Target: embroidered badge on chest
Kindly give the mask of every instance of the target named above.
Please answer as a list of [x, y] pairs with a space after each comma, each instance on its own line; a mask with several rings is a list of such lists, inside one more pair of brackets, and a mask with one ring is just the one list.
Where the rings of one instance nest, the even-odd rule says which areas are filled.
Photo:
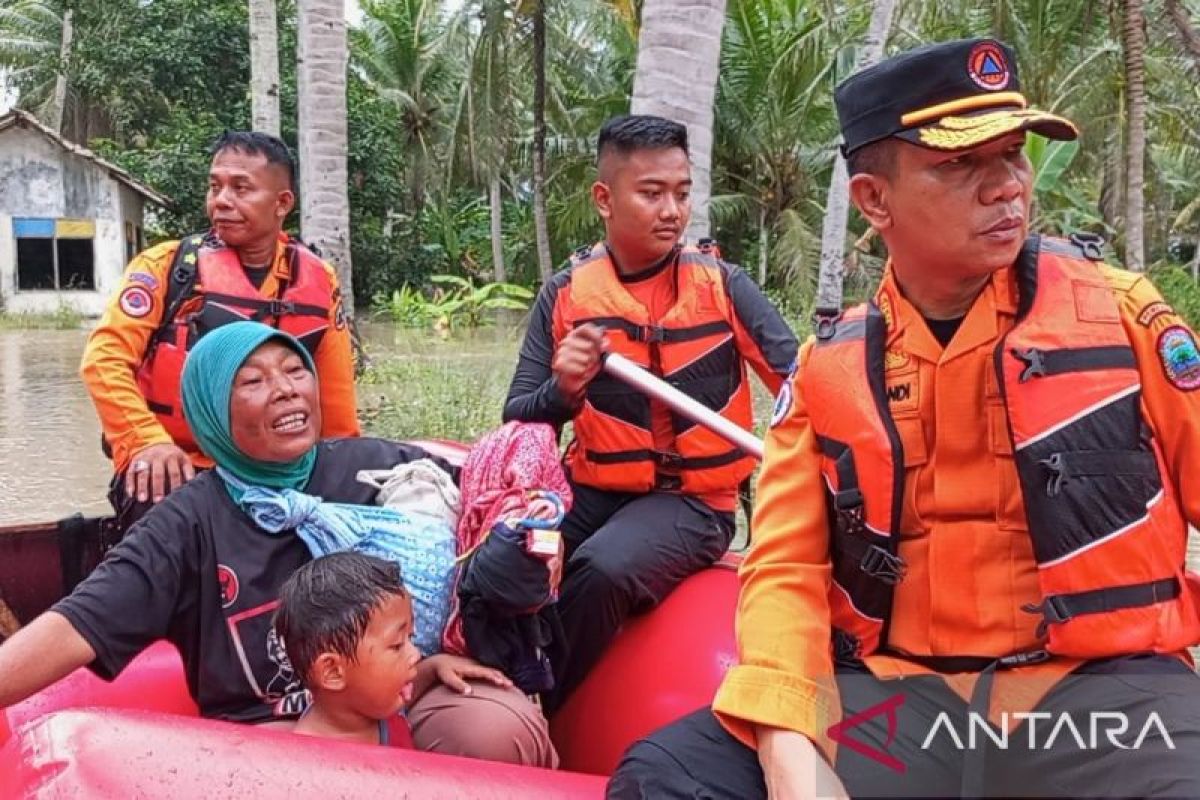
[[1181, 390], [1190, 391], [1200, 388], [1200, 350], [1191, 331], [1184, 326], [1177, 325], [1166, 328], [1160, 335], [1157, 341], [1157, 350], [1166, 376], [1170, 383]]

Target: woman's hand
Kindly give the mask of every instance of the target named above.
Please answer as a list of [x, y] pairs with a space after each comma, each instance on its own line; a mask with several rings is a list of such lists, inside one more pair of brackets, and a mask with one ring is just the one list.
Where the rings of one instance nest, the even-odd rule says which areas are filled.
[[437, 654], [421, 660], [417, 666], [417, 676], [414, 682], [414, 697], [418, 697], [439, 682], [461, 694], [470, 694], [472, 690], [468, 680], [470, 679], [486, 681], [502, 688], [512, 688], [513, 682], [499, 670], [485, 666], [469, 658], [447, 654]]

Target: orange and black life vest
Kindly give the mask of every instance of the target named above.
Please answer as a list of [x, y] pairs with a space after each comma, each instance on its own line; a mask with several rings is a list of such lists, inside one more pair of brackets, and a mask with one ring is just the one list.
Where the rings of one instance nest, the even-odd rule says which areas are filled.
[[[1038, 568], [1042, 603], [1024, 610], [1041, 614], [1047, 653], [1088, 659], [1140, 652], [1175, 653], [1200, 641], [1200, 616], [1185, 564], [1187, 528], [1159, 447], [1141, 411], [1141, 387], [1134, 355], [1108, 282], [1092, 261], [1089, 249], [1067, 241], [1034, 236], [1017, 261], [1018, 308], [1014, 327], [999, 341], [993, 358], [1004, 400], [1029, 531]], [[830, 597], [835, 650], [840, 657], [859, 657], [886, 649], [894, 586], [904, 578], [904, 564], [897, 552], [904, 486], [904, 453], [885, 393], [884, 366], [887, 321], [874, 302], [851, 309], [835, 322], [821, 326], [801, 383], [821, 452], [830, 513], [833, 584]], [[1080, 290], [1088, 292], [1087, 314], [1078, 312], [1076, 299]]]
[[[751, 396], [745, 366], [735, 343], [732, 304], [726, 289], [727, 267], [712, 247], [679, 249], [675, 266], [676, 302], [660, 320], [651, 320], [647, 309], [623, 287], [603, 244], [576, 251], [568, 296], [559, 302], [565, 331], [590, 322], [606, 329], [612, 349], [743, 428], [752, 428]], [[753, 459], [712, 432], [679, 415], [672, 414], [674, 446], [668, 453], [654, 449], [649, 398], [602, 372], [588, 386], [583, 407], [573, 418], [574, 438], [566, 456], [574, 482], [614, 491], [645, 492], [656, 489], [698, 493], [736, 488], [756, 467]]]
[[180, 380], [187, 353], [202, 336], [222, 325], [241, 320], [265, 322], [296, 337], [314, 355], [327, 327], [330, 307], [334, 301], [332, 284], [322, 261], [303, 244], [289, 238], [285, 249], [290, 271], [273, 299], [263, 298], [247, 276], [236, 252], [211, 236], [193, 235], [181, 240], [172, 263], [164, 321], [152, 338], [136, 378], [149, 407], [179, 447], [192, 452], [197, 449], [181, 409]]

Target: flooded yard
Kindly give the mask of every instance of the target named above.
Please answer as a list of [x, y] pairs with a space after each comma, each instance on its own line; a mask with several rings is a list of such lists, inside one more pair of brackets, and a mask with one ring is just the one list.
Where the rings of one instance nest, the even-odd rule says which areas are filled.
[[[106, 492], [112, 466], [100, 449], [100, 427], [93, 407], [77, 373], [87, 334], [85, 330], [4, 330], [0, 330], [0, 525], [52, 520], [80, 511], [91, 516], [107, 512]], [[491, 328], [443, 337], [429, 332], [371, 323], [361, 326], [371, 365], [359, 384], [360, 405], [367, 432], [395, 438], [433, 437], [468, 440], [499, 424], [503, 400], [519, 346], [519, 330]]]

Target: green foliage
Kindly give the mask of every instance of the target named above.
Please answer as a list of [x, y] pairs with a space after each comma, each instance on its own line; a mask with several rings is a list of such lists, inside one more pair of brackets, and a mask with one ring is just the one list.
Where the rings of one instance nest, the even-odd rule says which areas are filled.
[[56, 330], [78, 330], [83, 324], [83, 316], [68, 306], [62, 303], [53, 313], [11, 313], [0, 310], [0, 330], [25, 329]]
[[1186, 270], [1177, 266], [1160, 266], [1151, 271], [1150, 278], [1168, 303], [1176, 310], [1194, 330], [1200, 324], [1200, 287]]
[[442, 341], [422, 336], [419, 347], [408, 353], [405, 341], [392, 346], [401, 350], [399, 355], [377, 360], [359, 380], [360, 411], [367, 433], [392, 438], [430, 437], [470, 442], [497, 426], [516, 358], [517, 343], [510, 334], [497, 330], [498, 337], [492, 341], [454, 337]]
[[435, 285], [429, 296], [405, 284], [390, 294], [378, 294], [373, 301], [372, 313], [408, 327], [418, 327], [433, 324], [437, 329], [445, 331], [462, 328], [476, 328], [492, 323], [498, 311], [526, 311], [534, 296], [529, 289], [514, 284], [495, 282], [476, 286], [473, 280], [453, 275], [434, 275], [429, 279]]

